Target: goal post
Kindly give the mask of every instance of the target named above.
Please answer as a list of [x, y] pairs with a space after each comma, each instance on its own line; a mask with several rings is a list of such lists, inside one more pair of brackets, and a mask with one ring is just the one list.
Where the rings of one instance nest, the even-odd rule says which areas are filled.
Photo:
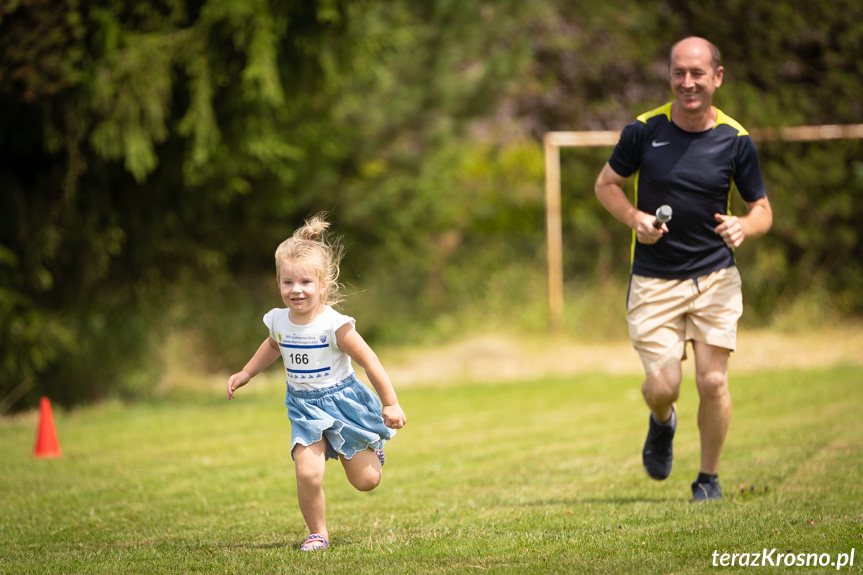
[[[555, 131], [547, 132], [544, 137], [546, 226], [549, 324], [549, 328], [552, 333], [560, 332], [562, 325], [564, 296], [563, 291], [563, 242], [562, 233], [560, 147], [611, 147], [617, 144], [621, 131], [608, 131]], [[843, 139], [863, 139], [863, 124], [831, 125], [802, 126], [749, 130], [754, 141], [777, 141], [798, 142]]]

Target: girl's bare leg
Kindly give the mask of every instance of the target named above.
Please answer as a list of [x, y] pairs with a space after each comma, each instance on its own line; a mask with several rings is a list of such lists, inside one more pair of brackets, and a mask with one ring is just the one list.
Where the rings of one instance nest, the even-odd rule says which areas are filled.
[[326, 525], [325, 512], [325, 497], [323, 489], [323, 482], [325, 467], [325, 454], [327, 446], [327, 440], [323, 439], [309, 446], [296, 445], [293, 452], [296, 473], [298, 501], [301, 512], [311, 533], [322, 535], [327, 538], [329, 537]]
[[363, 451], [357, 452], [350, 460], [340, 456], [340, 460], [345, 470], [346, 475], [350, 483], [357, 489], [361, 491], [370, 491], [376, 488], [380, 483], [382, 476], [382, 466], [378, 457], [373, 449], [367, 449]]

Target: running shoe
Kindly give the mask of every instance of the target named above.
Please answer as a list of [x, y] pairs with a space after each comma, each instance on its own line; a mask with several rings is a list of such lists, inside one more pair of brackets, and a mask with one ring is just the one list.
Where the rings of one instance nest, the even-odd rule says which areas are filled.
[[693, 496], [693, 502], [705, 502], [711, 500], [718, 500], [722, 498], [722, 492], [718, 481], [718, 477], [714, 476], [706, 480], [702, 479], [702, 480], [697, 479], [691, 485]]
[[649, 418], [649, 430], [645, 442], [642, 455], [644, 468], [650, 477], [657, 480], [664, 480], [670, 475], [673, 461], [673, 452], [672, 445], [677, 423], [676, 411], [673, 406], [671, 420], [665, 424], [661, 424], [656, 421], [652, 413]]

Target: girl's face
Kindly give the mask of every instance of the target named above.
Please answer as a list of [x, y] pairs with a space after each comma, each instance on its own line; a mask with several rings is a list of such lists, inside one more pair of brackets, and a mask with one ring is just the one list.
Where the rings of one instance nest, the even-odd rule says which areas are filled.
[[322, 283], [315, 268], [295, 262], [282, 262], [279, 267], [279, 278], [280, 290], [283, 301], [290, 310], [291, 321], [300, 324], [305, 324], [311, 322], [323, 308], [323, 304], [327, 286]]

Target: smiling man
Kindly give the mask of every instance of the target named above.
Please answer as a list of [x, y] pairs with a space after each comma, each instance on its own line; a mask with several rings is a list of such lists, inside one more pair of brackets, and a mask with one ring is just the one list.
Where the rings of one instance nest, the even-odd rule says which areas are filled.
[[[671, 474], [673, 455], [672, 444], [677, 422], [675, 406], [682, 378], [681, 362], [686, 358], [686, 341], [692, 342], [699, 401], [698, 420], [701, 442], [701, 470], [692, 485], [693, 501], [721, 499], [717, 470], [731, 415], [731, 400], [728, 387], [728, 359], [736, 344], [737, 322], [742, 313], [741, 281], [733, 254], [745, 239], [765, 234], [772, 225], [772, 211], [766, 194], [756, 148], [746, 129], [712, 105], [714, 93], [722, 84], [724, 72], [718, 48], [704, 38], [690, 37], [677, 42], [670, 51], [669, 80], [674, 100], [642, 115], [624, 129], [618, 143], [596, 181], [595, 194], [607, 210], [633, 230], [631, 277], [627, 300], [627, 317], [631, 340], [642, 361], [646, 376], [641, 389], [650, 412], [649, 428], [642, 455], [647, 475], [661, 481]], [[730, 192], [735, 186], [748, 207], [747, 214], [739, 217], [729, 214]], [[655, 211], [663, 204], [673, 209], [673, 219], [656, 227]], [[622, 188], [628, 177], [634, 177], [635, 199], [632, 203]]]

